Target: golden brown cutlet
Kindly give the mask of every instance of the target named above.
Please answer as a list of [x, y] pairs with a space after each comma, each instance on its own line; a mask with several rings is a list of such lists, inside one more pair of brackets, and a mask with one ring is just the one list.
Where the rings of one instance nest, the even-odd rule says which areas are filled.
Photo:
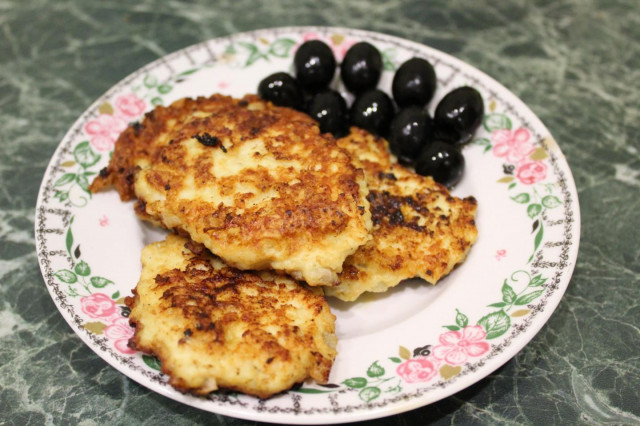
[[477, 237], [477, 229], [475, 225], [476, 201], [472, 196], [462, 199], [451, 196], [448, 190], [429, 177], [421, 176], [396, 163], [389, 153], [386, 141], [358, 128], [352, 128], [349, 135], [338, 140], [338, 144], [351, 154], [355, 163], [364, 169], [369, 190], [368, 199], [370, 203], [373, 223], [372, 240], [359, 248], [354, 254], [348, 257], [339, 276], [340, 285], [325, 288], [325, 294], [347, 301], [352, 301], [365, 292], [383, 292], [406, 279], [419, 277], [433, 284], [452, 270], [455, 265], [463, 261]]
[[92, 185], [92, 191], [114, 184], [123, 199], [138, 197], [136, 209], [139, 216], [167, 228], [187, 234], [195, 241], [203, 244], [230, 265], [242, 269], [273, 269], [287, 273], [312, 285], [335, 285], [345, 258], [370, 239], [371, 219], [363, 170], [354, 167], [348, 154], [328, 135], [321, 135], [316, 123], [306, 115], [287, 108], [276, 107], [251, 95], [239, 100], [226, 97], [214, 96], [206, 99], [182, 100], [167, 108], [160, 107], [149, 114], [141, 124], [132, 126], [118, 139], [110, 165]]
[[153, 243], [143, 249], [141, 278], [134, 292], [135, 296], [126, 300], [131, 312], [129, 319], [136, 331], [131, 343], [139, 350], [155, 355], [161, 360], [162, 371], [168, 375], [170, 384], [180, 390], [202, 395], [221, 388], [235, 390], [264, 398], [283, 391], [310, 377], [321, 383], [326, 383], [336, 353], [335, 320], [319, 288], [312, 288], [271, 272], [248, 272], [229, 267], [202, 246], [182, 237], [170, 234], [165, 241]]

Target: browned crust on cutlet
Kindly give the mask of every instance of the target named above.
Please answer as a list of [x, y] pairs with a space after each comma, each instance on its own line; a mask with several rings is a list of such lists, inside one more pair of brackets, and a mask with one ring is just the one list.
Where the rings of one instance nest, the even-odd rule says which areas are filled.
[[[216, 388], [235, 390], [262, 398], [266, 398], [310, 377], [321, 383], [327, 382], [336, 350], [324, 341], [325, 335], [333, 335], [335, 319], [321, 293], [291, 281], [272, 280], [275, 276], [241, 271], [216, 263], [210, 253], [202, 246], [176, 236], [169, 236], [166, 242], [156, 243], [170, 248], [168, 253], [174, 253], [177, 243], [183, 244], [184, 266], [163, 271], [148, 282], [144, 279], [146, 270], [133, 298], [126, 298], [126, 304], [131, 308], [130, 323], [137, 328], [130, 344], [135, 349], [158, 356], [162, 365], [162, 372], [170, 376], [170, 384], [181, 391], [205, 394]], [[190, 372], [193, 361], [199, 364], [197, 374]], [[160, 326], [160, 330], [150, 337], [151, 329]], [[245, 369], [253, 376], [248, 380], [244, 379]], [[183, 362], [183, 351], [190, 351], [187, 359]], [[304, 314], [310, 317], [311, 321], [298, 318]]]
[[[136, 174], [139, 170], [142, 163], [151, 161], [161, 147], [170, 142], [169, 133], [195, 115], [212, 115], [222, 111], [230, 111], [248, 108], [252, 103], [261, 102], [256, 95], [247, 95], [241, 99], [236, 99], [232, 97], [219, 94], [215, 94], [209, 97], [185, 98], [180, 99], [167, 106], [156, 106], [153, 110], [146, 113], [141, 122], [131, 123], [120, 135], [116, 141], [112, 157], [108, 165], [100, 171], [98, 175], [89, 186], [90, 191], [95, 193], [104, 189], [113, 187], [117, 190], [122, 201], [128, 201], [136, 198], [133, 186]], [[310, 117], [292, 110], [283, 111], [285, 119], [313, 122]], [[266, 108], [273, 108], [273, 104], [268, 104]]]
[[[248, 110], [227, 112], [188, 123], [175, 136], [172, 143], [156, 152], [162, 164], [146, 174], [147, 183], [154, 191], [167, 193], [167, 202], [175, 201], [184, 187], [183, 175], [194, 173], [196, 190], [215, 185], [220, 188], [221, 196], [235, 197], [233, 205], [214, 205], [205, 201], [181, 201], [181, 213], [197, 219], [202, 231], [217, 239], [221, 233], [238, 233], [235, 238], [253, 240], [256, 234], [265, 233], [284, 239], [303, 234], [314, 235], [338, 234], [346, 227], [356, 211], [360, 196], [359, 180], [363, 180], [363, 171], [352, 167], [348, 155], [335, 156], [341, 149], [327, 149], [322, 144], [332, 145], [333, 141], [319, 134], [315, 124], [286, 122], [269, 114], [264, 115]], [[215, 164], [205, 151], [197, 162], [197, 168], [191, 172], [192, 164], [184, 160], [189, 156], [184, 142], [196, 135], [207, 134], [214, 135], [230, 147], [249, 138], [260, 137], [265, 129], [282, 133], [277, 138], [264, 138], [267, 151], [277, 159], [285, 161], [295, 159], [290, 150], [290, 144], [298, 143], [313, 162], [303, 166], [304, 171], [284, 170], [275, 177], [270, 169], [258, 168], [246, 171], [239, 175], [219, 177], [214, 175]], [[260, 192], [275, 191], [279, 196], [269, 201], [269, 214], [265, 214], [264, 209], [250, 210], [247, 205], [255, 194], [249, 193], [238, 195], [236, 189], [237, 185], [249, 183]], [[339, 176], [330, 176], [307, 169], [314, 164], [336, 165], [346, 172]], [[231, 133], [224, 123], [233, 118], [237, 125]], [[342, 190], [335, 201], [330, 198], [336, 184]], [[242, 215], [234, 214], [239, 208], [245, 211]], [[292, 140], [292, 135], [297, 135], [296, 140]], [[141, 197], [139, 203], [146, 203]]]
[[[371, 206], [374, 239], [383, 239], [388, 242], [403, 243], [402, 255], [389, 258], [389, 251], [377, 249], [375, 244], [363, 247], [355, 254], [357, 258], [347, 261], [357, 260], [361, 256], [384, 260], [387, 267], [392, 271], [400, 270], [406, 266], [411, 268], [421, 266], [414, 276], [408, 274], [405, 278], [420, 277], [433, 284], [452, 270], [452, 254], [466, 253], [473, 243], [477, 234], [475, 223], [475, 212], [478, 204], [474, 197], [459, 198], [451, 196], [446, 188], [430, 179], [413, 175], [409, 178], [422, 181], [423, 191], [408, 195], [394, 195], [391, 191], [395, 189], [387, 187], [388, 182], [380, 182], [390, 178], [379, 174], [368, 182], [379, 180], [371, 185], [383, 190], [371, 190], [367, 198]], [[407, 173], [398, 165], [392, 165], [389, 170], [389, 175], [399, 174], [395, 181], [401, 184], [403, 180], [402, 174]], [[449, 208], [445, 209], [439, 206], [444, 200]], [[425, 251], [425, 244], [429, 247]]]
[[150, 158], [159, 146], [163, 145], [166, 141], [157, 139], [161, 135], [168, 132], [172, 126], [172, 121], [178, 123], [198, 111], [213, 113], [221, 109], [233, 107], [238, 101], [230, 97], [216, 94], [210, 97], [185, 98], [176, 101], [168, 107], [158, 106], [151, 111], [146, 113], [142, 121], [130, 124], [120, 135], [116, 141], [113, 154], [108, 166], [101, 170], [99, 175], [94, 179], [89, 188], [94, 193], [106, 188], [115, 187], [123, 201], [134, 199], [135, 195], [133, 188], [135, 174], [139, 168], [137, 164], [140, 160]]
[[370, 204], [373, 226], [371, 240], [346, 259], [339, 277], [341, 285], [327, 289], [325, 293], [350, 301], [367, 291], [378, 292], [384, 291], [406, 279], [418, 277], [434, 284], [453, 269], [455, 265], [463, 261], [477, 236], [475, 221], [477, 202], [473, 197], [459, 198], [452, 196], [444, 186], [437, 183], [430, 177], [421, 176], [396, 163], [389, 153], [386, 141], [354, 127], [348, 136], [338, 141], [364, 170], [369, 190], [367, 198]]
[[202, 243], [232, 266], [242, 269], [274, 269], [288, 273], [313, 285], [335, 284], [344, 259], [369, 239], [370, 219], [366, 198], [366, 184], [363, 171], [353, 165], [349, 154], [337, 145], [332, 136], [321, 134], [316, 123], [306, 115], [288, 108], [275, 107], [269, 103], [248, 96], [247, 106], [222, 109], [214, 114], [191, 117], [170, 132], [166, 144], [156, 146], [148, 158], [149, 166], [137, 172], [134, 190], [139, 201], [135, 211], [142, 217], [170, 229], [183, 229], [194, 240]]

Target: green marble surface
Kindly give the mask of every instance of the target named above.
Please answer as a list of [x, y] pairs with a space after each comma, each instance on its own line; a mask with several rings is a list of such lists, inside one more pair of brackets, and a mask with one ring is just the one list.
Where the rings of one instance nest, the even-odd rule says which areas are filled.
[[556, 137], [574, 173], [581, 205], [582, 235], [579, 259], [568, 291], [553, 317], [528, 346], [498, 371], [467, 390], [427, 407], [367, 424], [606, 424], [640, 424], [640, 103], [640, 8], [637, 0], [437, 1], [315, 1], [257, 2], [242, 0], [217, 2], [163, 1], [0, 0], [0, 424], [210, 424], [233, 425], [254, 424], [189, 408], [145, 389], [109, 366], [80, 341], [59, 314], [46, 289], [38, 267], [33, 232], [36, 196], [47, 162], [67, 129], [95, 99], [126, 75], [158, 57], [206, 39], [252, 29], [289, 25], [334, 25], [375, 30], [421, 42], [461, 58], [497, 79], [529, 105]]

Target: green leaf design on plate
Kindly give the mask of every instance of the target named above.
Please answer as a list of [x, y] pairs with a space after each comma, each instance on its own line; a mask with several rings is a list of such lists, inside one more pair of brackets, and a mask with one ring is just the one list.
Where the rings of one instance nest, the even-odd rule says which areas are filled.
[[512, 303], [516, 300], [517, 296], [516, 292], [513, 289], [510, 285], [508, 285], [506, 279], [502, 287], [503, 302], [507, 304], [511, 304]]
[[485, 146], [485, 152], [487, 151], [486, 147], [491, 148], [491, 142], [489, 139], [485, 138], [475, 138], [472, 142], [476, 145]]
[[392, 72], [396, 70], [396, 67], [394, 62], [396, 55], [397, 52], [392, 47], [391, 49], [387, 49], [380, 52], [383, 60], [383, 69], [386, 71], [392, 71]]
[[66, 173], [58, 179], [56, 181], [53, 186], [63, 186], [68, 184], [74, 181], [76, 177], [76, 174], [72, 173]]
[[482, 326], [486, 332], [486, 339], [493, 339], [498, 337], [504, 334], [510, 327], [510, 318], [504, 311], [500, 310], [489, 314], [483, 317], [478, 321], [478, 325]]
[[562, 204], [561, 200], [557, 197], [552, 195], [548, 195], [542, 198], [542, 205], [547, 208], [553, 208], [557, 207]]
[[70, 284], [77, 282], [77, 275], [73, 272], [69, 270], [65, 269], [62, 269], [53, 274], [61, 281], [65, 283]]
[[155, 370], [160, 371], [161, 369], [161, 363], [159, 359], [153, 356], [147, 355], [142, 355], [142, 358], [146, 365]]
[[371, 377], [372, 378], [383, 376], [385, 373], [385, 369], [378, 364], [378, 361], [375, 361], [374, 363], [370, 365], [367, 371], [367, 376]]
[[251, 43], [245, 42], [238, 42], [237, 44], [242, 47], [249, 51], [249, 55], [244, 67], [248, 67], [257, 61], [261, 59], [269, 60], [267, 55], [260, 52], [257, 46]]
[[368, 387], [361, 390], [359, 394], [360, 399], [368, 403], [375, 399], [379, 397], [381, 393], [381, 390], [377, 387], [373, 386], [375, 387]]
[[403, 360], [397, 357], [391, 357], [388, 359], [395, 363], [401, 363], [402, 361]]
[[368, 383], [367, 379], [362, 377], [354, 377], [346, 380], [342, 382], [342, 383], [348, 387], [353, 388], [364, 388]]
[[530, 263], [541, 243], [544, 233], [544, 228], [542, 224], [540, 224], [540, 226], [534, 240], [534, 249], [532, 254], [528, 260]]
[[117, 300], [120, 296], [120, 292], [118, 291], [117, 291], [111, 295], [111, 297], [113, 300]]
[[89, 266], [86, 262], [82, 261], [80, 261], [75, 267], [74, 269], [76, 274], [80, 276], [89, 276], [91, 272], [91, 270]]
[[455, 325], [445, 325], [443, 327], [451, 331], [459, 331], [460, 329], [461, 328]]
[[170, 92], [173, 88], [170, 84], [164, 83], [166, 84], [161, 84], [157, 89], [160, 94], [166, 94]]
[[530, 303], [544, 293], [544, 289], [540, 289], [542, 290], [537, 290], [519, 297], [515, 302], [515, 305], [525, 305]]
[[316, 394], [331, 393], [335, 391], [331, 390], [325, 390], [310, 388], [301, 388], [297, 389], [291, 389], [292, 392], [307, 394]]
[[65, 243], [67, 251], [69, 254], [70, 255], [72, 254], [71, 251], [73, 244], [74, 240], [73, 235], [71, 229], [71, 227], [69, 227], [66, 234]]
[[163, 103], [163, 102], [162, 98], [158, 97], [153, 97], [151, 100], [151, 104], [155, 106], [162, 105]]
[[530, 287], [537, 287], [543, 285], [547, 280], [546, 278], [542, 278], [541, 274], [539, 274], [534, 277], [531, 280], [529, 284]]
[[513, 197], [511, 197], [511, 199], [518, 203], [524, 204], [529, 202], [530, 200], [530, 195], [527, 193], [521, 193]]
[[498, 303], [494, 303], [486, 306], [491, 307], [501, 308], [507, 306], [507, 303], [501, 302], [496, 302]]
[[98, 288], [102, 288], [110, 284], [113, 284], [113, 281], [110, 280], [103, 277], [95, 276], [90, 278], [90, 281], [93, 287]]
[[76, 180], [78, 184], [83, 190], [89, 194], [92, 194], [89, 190], [89, 183], [87, 177], [83, 174], [81, 175], [77, 175]]
[[73, 154], [76, 161], [78, 163], [85, 169], [97, 163], [100, 159], [101, 155], [97, 154], [92, 150], [90, 146], [89, 141], [83, 141], [77, 145], [74, 149]]
[[62, 202], [68, 199], [69, 192], [67, 191], [60, 191], [56, 190], [54, 194], [54, 197], [59, 199]]
[[527, 207], [527, 213], [529, 217], [533, 219], [535, 217], [540, 214], [542, 210], [542, 206], [540, 204], [535, 203], [531, 204]]
[[176, 76], [181, 77], [186, 76], [194, 73], [198, 71], [199, 69], [197, 68], [193, 68], [195, 69], [191, 69], [180, 73]]
[[155, 87], [158, 83], [157, 78], [154, 76], [149, 74], [147, 75], [146, 75], [143, 81], [143, 83], [147, 88], [151, 88]]
[[274, 56], [282, 58], [286, 58], [288, 56], [291, 49], [295, 44], [294, 40], [286, 38], [282, 38], [277, 40], [273, 42], [269, 50], [269, 53]]
[[494, 113], [485, 115], [483, 122], [483, 125], [487, 131], [491, 133], [496, 130], [507, 129], [512, 129], [512, 123], [508, 116], [504, 114]]
[[456, 315], [456, 324], [461, 328], [463, 328], [467, 326], [468, 324], [468, 317], [462, 313], [457, 309], [456, 310], [457, 314]]

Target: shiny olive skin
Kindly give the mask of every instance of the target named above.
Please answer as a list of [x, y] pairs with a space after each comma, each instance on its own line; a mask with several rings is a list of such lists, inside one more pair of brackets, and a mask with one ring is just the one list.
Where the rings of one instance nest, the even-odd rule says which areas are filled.
[[289, 107], [300, 110], [303, 105], [303, 93], [297, 81], [290, 75], [284, 72], [278, 72], [267, 77], [260, 82], [258, 88], [258, 95], [263, 99], [271, 102], [276, 105], [280, 106]]
[[390, 123], [393, 118], [395, 111], [393, 103], [387, 94], [380, 90], [376, 89], [372, 89], [358, 96], [353, 103], [350, 110], [351, 124], [361, 128], [379, 136], [386, 136]]
[[414, 57], [403, 63], [398, 69], [394, 75], [392, 86], [392, 91], [393, 97], [398, 107], [402, 108], [410, 106], [415, 106], [424, 107], [432, 98], [436, 88], [436, 75], [433, 66], [425, 59]]
[[484, 113], [484, 101], [478, 90], [465, 86], [453, 90], [444, 96], [438, 104], [435, 111], [434, 120], [436, 127], [436, 134], [440, 138], [454, 144], [463, 144], [469, 142], [472, 138], [476, 130], [483, 121]]
[[302, 44], [295, 53], [294, 62], [295, 75], [299, 83], [302, 88], [311, 92], [317, 92], [327, 87], [330, 83], [335, 73], [336, 67], [336, 61], [332, 51], [327, 44], [319, 40], [311, 40]]
[[331, 133], [337, 138], [348, 135], [349, 123], [348, 108], [345, 100], [338, 92], [331, 90], [326, 90], [315, 95], [311, 101], [306, 112], [319, 123], [321, 133]]
[[444, 141], [434, 140], [423, 149], [415, 164], [415, 169], [418, 174], [425, 176], [431, 176], [435, 181], [444, 185], [450, 188], [457, 184], [462, 177], [464, 171], [465, 163], [464, 157], [458, 147]]
[[431, 118], [428, 113], [419, 107], [414, 106], [403, 109], [395, 116], [391, 122], [388, 137], [391, 151], [395, 154], [402, 163], [409, 164], [415, 162], [421, 152], [427, 144], [431, 142], [433, 133], [433, 123]]
[[351, 92], [357, 95], [376, 87], [382, 73], [383, 67], [382, 56], [376, 47], [367, 42], [360, 42], [353, 45], [347, 52], [341, 64], [341, 78], [346, 88]]

